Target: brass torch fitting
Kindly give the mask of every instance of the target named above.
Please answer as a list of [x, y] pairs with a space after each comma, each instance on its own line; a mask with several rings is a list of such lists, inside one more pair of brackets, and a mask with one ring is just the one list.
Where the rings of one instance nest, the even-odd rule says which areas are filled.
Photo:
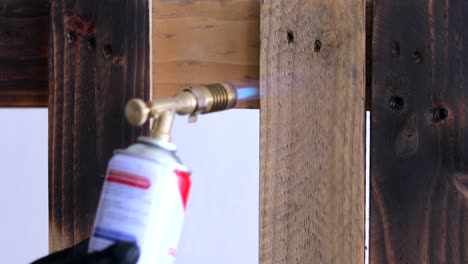
[[193, 117], [200, 113], [202, 114], [226, 110], [234, 107], [237, 102], [237, 92], [232, 86], [226, 83], [219, 83], [208, 85], [195, 87], [185, 90], [173, 97], [154, 100], [155, 101], [145, 102], [139, 98], [132, 99], [128, 102], [125, 111], [126, 117], [130, 124], [137, 126], [141, 126], [151, 117], [156, 120], [151, 132], [151, 137], [164, 141], [170, 141], [170, 134], [175, 114], [184, 115], [189, 115]]
[[236, 90], [229, 85], [224, 83], [220, 83], [192, 88], [185, 91], [190, 91], [197, 99], [197, 108], [196, 112], [201, 113], [207, 113], [220, 111], [233, 108], [237, 102], [237, 94]]

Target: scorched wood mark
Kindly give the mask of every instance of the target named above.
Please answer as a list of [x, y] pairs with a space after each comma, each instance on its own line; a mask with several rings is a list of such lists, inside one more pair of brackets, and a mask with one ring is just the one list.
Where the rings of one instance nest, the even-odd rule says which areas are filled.
[[48, 88], [48, 15], [49, 0], [0, 0], [0, 107], [30, 107], [47, 106]]
[[69, 246], [89, 236], [93, 222], [106, 165], [114, 149], [124, 147], [132, 143], [136, 137], [142, 133], [142, 129], [133, 129], [126, 123], [123, 113], [125, 104], [130, 98], [137, 97], [148, 100], [150, 92], [149, 50], [149, 2], [145, 0], [130, 1], [118, 0], [109, 0], [103, 1], [85, 0], [69, 1], [57, 0], [51, 2], [50, 38], [49, 129], [49, 212], [50, 250], [54, 251]]
[[[372, 131], [370, 256], [371, 263], [468, 263], [468, 180], [468, 127], [466, 94], [468, 89], [465, 79], [468, 74], [468, 53], [466, 49], [468, 42], [468, 2], [458, 0], [437, 1], [427, 0], [407, 1], [403, 0], [375, 0], [374, 14], [373, 51]], [[403, 104], [400, 108], [393, 102], [394, 98], [400, 98]]]

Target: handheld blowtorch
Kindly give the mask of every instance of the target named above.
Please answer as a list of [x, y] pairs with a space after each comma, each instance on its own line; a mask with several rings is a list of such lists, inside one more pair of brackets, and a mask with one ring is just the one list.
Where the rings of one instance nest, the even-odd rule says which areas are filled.
[[118, 241], [131, 241], [137, 243], [141, 252], [139, 264], [153, 263], [164, 264], [173, 263], [183, 224], [184, 213], [191, 185], [190, 172], [176, 154], [176, 146], [171, 143], [171, 131], [175, 115], [190, 115], [190, 120], [194, 121], [197, 115], [232, 109], [239, 99], [258, 96], [258, 88], [254, 87], [239, 88], [227, 83], [220, 83], [191, 88], [183, 91], [173, 97], [146, 102], [140, 99], [133, 99], [128, 102], [125, 111], [126, 118], [133, 126], [141, 126], [150, 118], [154, 119], [154, 124], [149, 136], [139, 137], [136, 143], [125, 149], [115, 151], [114, 155], [109, 162], [89, 246], [89, 252], [101, 250]]

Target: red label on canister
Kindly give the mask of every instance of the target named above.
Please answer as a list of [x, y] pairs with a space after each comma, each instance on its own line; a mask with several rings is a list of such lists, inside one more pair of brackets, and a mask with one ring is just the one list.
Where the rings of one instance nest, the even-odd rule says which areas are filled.
[[188, 197], [191, 185], [190, 173], [183, 171], [178, 170], [174, 170], [174, 173], [178, 176], [178, 180], [179, 188], [183, 204], [184, 208], [185, 209], [186, 209]]
[[144, 177], [139, 176], [122, 172], [111, 170], [106, 178], [107, 183], [108, 182], [112, 182], [126, 185], [142, 189], [149, 189], [151, 185], [151, 184], [150, 180]]

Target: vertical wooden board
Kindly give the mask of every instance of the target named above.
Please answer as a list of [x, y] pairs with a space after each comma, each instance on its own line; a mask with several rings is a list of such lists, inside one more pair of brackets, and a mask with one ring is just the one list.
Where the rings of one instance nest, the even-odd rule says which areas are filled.
[[0, 0], [0, 107], [29, 106], [47, 106], [48, 86], [48, 22], [49, 0]]
[[466, 98], [468, 87], [465, 81], [468, 75], [468, 54], [466, 50], [468, 43], [468, 2], [459, 0], [436, 1], [430, 0], [381, 0], [375, 1], [374, 14], [373, 55], [373, 74], [371, 188], [370, 263], [386, 263], [468, 263], [468, 123], [467, 118], [468, 110]]
[[366, 25], [366, 53], [365, 57], [366, 61], [366, 111], [371, 111], [372, 93], [372, 38], [373, 28], [372, 30], [373, 24], [373, 0], [365, 0], [366, 4], [366, 19], [365, 17]]
[[[152, 60], [154, 98], [172, 96], [185, 88], [196, 85], [225, 81], [257, 80], [259, 72], [259, 49], [260, 45], [259, 36], [259, 0], [206, 0], [196, 1], [174, 0], [152, 0]], [[258, 102], [250, 102], [240, 107], [258, 108]]]
[[51, 2], [50, 68], [49, 127], [49, 218], [50, 250], [54, 251], [69, 246], [90, 236], [92, 226], [107, 162], [116, 148], [126, 147], [141, 133], [141, 129], [133, 129], [126, 123], [123, 112], [126, 101], [133, 97], [149, 99], [150, 89], [149, 50], [149, 2], [145, 0], [132, 1], [116, 0], [80, 0], [72, 1], [56, 0]]
[[261, 170], [260, 263], [364, 263], [364, 225], [365, 131], [365, 2], [361, 0], [300, 1], [278, 0], [264, 0], [261, 9], [261, 55], [260, 59], [261, 113]]

